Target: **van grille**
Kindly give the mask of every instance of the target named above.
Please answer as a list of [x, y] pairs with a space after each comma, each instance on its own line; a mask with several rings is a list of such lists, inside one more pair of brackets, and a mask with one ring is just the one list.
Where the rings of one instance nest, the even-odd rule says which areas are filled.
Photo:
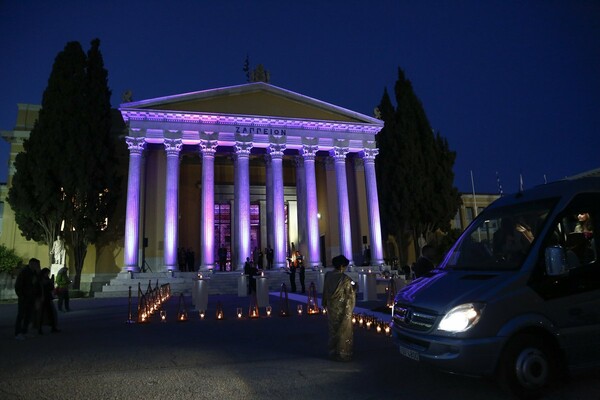
[[418, 311], [412, 308], [399, 305], [395, 305], [394, 310], [393, 321], [396, 325], [410, 329], [420, 331], [427, 331], [431, 329], [436, 322], [437, 316], [432, 313], [420, 310]]

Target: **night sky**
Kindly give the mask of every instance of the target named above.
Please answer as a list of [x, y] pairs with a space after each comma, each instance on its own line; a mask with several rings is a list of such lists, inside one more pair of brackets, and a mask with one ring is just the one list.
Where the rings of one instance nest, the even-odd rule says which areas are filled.
[[[0, 0], [0, 130], [14, 128], [18, 103], [40, 104], [55, 56], [70, 41], [79, 41], [87, 52], [91, 39], [99, 37], [113, 95], [112, 106], [118, 108], [123, 91], [132, 90], [134, 101], [245, 83], [243, 64], [248, 53], [252, 67], [261, 63], [271, 72], [271, 84], [371, 116], [386, 86], [392, 94], [399, 66], [405, 71], [424, 107], [433, 128], [448, 139], [451, 149], [458, 153], [454, 169], [456, 186], [462, 191], [471, 192], [471, 170], [477, 192], [498, 193], [497, 172], [505, 193], [517, 191], [520, 172], [526, 188], [564, 177], [600, 167], [600, 1], [373, 1], [284, 1], [217, 0], [211, 1], [58, 1]], [[1, 140], [0, 181], [6, 181], [8, 144]]]

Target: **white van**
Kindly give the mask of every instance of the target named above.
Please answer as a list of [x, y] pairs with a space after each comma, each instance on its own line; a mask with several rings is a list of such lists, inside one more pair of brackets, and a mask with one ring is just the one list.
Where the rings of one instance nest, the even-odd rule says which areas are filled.
[[429, 363], [450, 372], [476, 376], [496, 375], [512, 391], [521, 397], [537, 396], [548, 383], [570, 370], [600, 365], [600, 263], [599, 259], [600, 178], [583, 178], [556, 182], [501, 198], [488, 207], [470, 224], [436, 269], [402, 289], [396, 296], [393, 311], [393, 335], [402, 355], [417, 361]]

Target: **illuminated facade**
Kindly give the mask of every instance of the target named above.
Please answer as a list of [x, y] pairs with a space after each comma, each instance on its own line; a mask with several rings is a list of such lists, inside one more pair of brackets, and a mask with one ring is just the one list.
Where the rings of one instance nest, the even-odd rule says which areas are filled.
[[363, 264], [364, 248], [370, 247], [370, 265], [383, 264], [383, 255], [377, 189], [374, 162], [377, 151], [374, 137], [383, 127], [383, 121], [264, 83], [259, 82], [237, 86], [183, 94], [122, 104], [120, 110], [127, 127], [126, 140], [129, 150], [129, 164], [123, 271], [137, 272], [146, 262], [159, 270], [178, 271], [178, 248], [186, 248], [200, 256], [195, 265], [201, 269], [215, 268], [219, 247], [226, 247], [231, 269], [241, 268], [254, 249], [274, 248], [274, 268], [285, 266], [290, 250], [300, 250], [309, 266], [322, 265], [339, 253], [358, 264]]

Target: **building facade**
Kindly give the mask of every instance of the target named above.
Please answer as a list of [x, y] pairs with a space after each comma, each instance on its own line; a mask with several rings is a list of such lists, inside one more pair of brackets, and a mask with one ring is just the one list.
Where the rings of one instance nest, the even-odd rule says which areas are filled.
[[[274, 252], [274, 268], [285, 267], [290, 254], [298, 249], [309, 266], [321, 266], [337, 254], [344, 254], [352, 263], [378, 265], [383, 263], [377, 189], [374, 163], [377, 152], [375, 136], [383, 126], [382, 121], [258, 81], [248, 84], [122, 104], [120, 110], [127, 127], [126, 141], [130, 150], [123, 266], [124, 271], [136, 271], [147, 262], [160, 270], [179, 270], [178, 253], [182, 248], [200, 256], [194, 266], [203, 269], [215, 268], [219, 248], [226, 248], [229, 270], [239, 269], [259, 249], [272, 248]], [[367, 261], [363, 256], [368, 246], [371, 256]]]
[[[89, 248], [82, 276], [82, 287], [99, 275], [108, 277], [124, 271], [175, 271], [181, 269], [181, 251], [194, 255], [193, 269], [215, 269], [220, 248], [226, 248], [228, 269], [236, 270], [259, 249], [273, 248], [275, 268], [285, 266], [292, 251], [300, 251], [309, 266], [324, 266], [336, 254], [343, 254], [355, 264], [378, 265], [384, 263], [374, 162], [377, 154], [375, 135], [383, 128], [383, 121], [264, 83], [260, 82], [120, 104], [119, 110], [125, 125], [120, 127], [129, 150], [124, 239], [107, 249]], [[45, 261], [49, 248], [26, 240], [20, 233], [9, 205], [5, 201], [0, 241], [25, 259], [35, 257]], [[9, 179], [3, 191], [3, 201], [14, 173], [13, 163], [39, 114], [40, 106], [20, 104], [15, 130], [2, 132], [2, 137], [11, 144]], [[364, 259], [367, 247], [370, 251], [370, 259]]]

